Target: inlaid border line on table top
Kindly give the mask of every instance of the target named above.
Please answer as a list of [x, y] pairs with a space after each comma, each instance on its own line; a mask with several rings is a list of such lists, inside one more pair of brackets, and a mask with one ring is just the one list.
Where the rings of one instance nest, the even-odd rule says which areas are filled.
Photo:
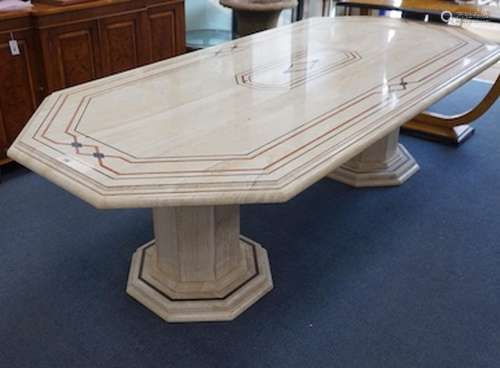
[[[336, 155], [346, 149], [346, 142], [353, 136], [358, 134], [354, 133], [352, 135], [344, 139], [343, 142], [325, 151], [321, 152], [314, 157], [291, 172], [276, 180], [268, 180], [255, 183], [250, 187], [247, 186], [248, 182], [243, 182], [243, 186], [233, 188], [229, 189], [228, 187], [236, 182], [206, 183], [194, 183], [189, 185], [195, 186], [199, 185], [212, 186], [221, 184], [226, 187], [211, 189], [205, 189], [201, 190], [197, 187], [191, 190], [186, 190], [182, 191], [177, 189], [181, 184], [132, 185], [106, 186], [90, 178], [77, 173], [73, 176], [69, 175], [66, 171], [61, 169], [60, 162], [42, 152], [38, 152], [37, 155], [44, 156], [47, 161], [43, 163], [57, 172], [72, 181], [76, 182], [97, 194], [107, 197], [132, 196], [145, 196], [149, 195], [153, 196], [173, 194], [177, 196], [184, 194], [192, 198], [193, 195], [220, 193], [226, 193], [246, 191], [259, 192], [272, 192], [286, 188], [294, 179], [322, 165]], [[257, 184], [262, 185], [271, 182], [278, 182], [289, 176], [293, 176], [289, 181], [282, 184], [278, 187], [274, 186], [258, 188]], [[144, 189], [154, 187], [171, 187], [174, 189], [167, 191], [148, 191], [138, 192], [137, 188], [143, 187]], [[361, 138], [376, 130], [386, 122], [384, 121], [366, 132]], [[33, 154], [30, 146], [27, 146], [29, 150], [24, 150], [23, 153], [33, 158], [38, 157]], [[318, 157], [321, 158], [327, 154], [329, 155], [313, 166], [309, 166], [309, 162], [315, 161]], [[398, 112], [405, 112], [421, 101], [417, 101], [412, 104], [406, 109]], [[133, 190], [131, 193], [124, 192], [116, 192], [116, 189]], [[89, 186], [86, 181], [92, 181], [96, 187]], [[81, 180], [75, 179], [76, 175], [86, 180]], [[105, 191], [98, 191], [99, 187], [104, 188]], [[105, 190], [115, 191], [107, 194]], [[53, 161], [53, 165], [48, 163]], [[318, 145], [324, 144], [324, 141]], [[21, 142], [24, 147], [26, 145]], [[246, 203], [242, 200], [241, 203]], [[331, 151], [338, 151], [333, 153]]]
[[[92, 96], [93, 97], [106, 93], [109, 90], [111, 90], [117, 87], [125, 85], [130, 83], [134, 83], [155, 77], [159, 74], [164, 74], [161, 72], [156, 74], [155, 74], [145, 77], [138, 79], [127, 81], [124, 83], [117, 86], [109, 87], [109, 88], [87, 96], [85, 96], [81, 99]], [[134, 156], [122, 151], [118, 150], [113, 147], [108, 147], [131, 157], [135, 158]], [[443, 55], [439, 54], [428, 60], [429, 64], [434, 58], [441, 57]], [[89, 136], [85, 136], [89, 139], [92, 139], [102, 144], [104, 144], [104, 143], [97, 140], [96, 139]], [[454, 32], [446, 32], [444, 33], [450, 34], [450, 33], [454, 35], [455, 37], [457, 36], [461, 36], [461, 34], [454, 34]], [[263, 148], [261, 147], [257, 148], [250, 152], [250, 153], [254, 152], [257, 150]], [[72, 95], [70, 94], [66, 94], [68, 95], [64, 95], [66, 101], [66, 97], [70, 97]], [[77, 90], [76, 93], [81, 93], [79, 92], [86, 90], [81, 88], [78, 92]], [[87, 89], [94, 88], [92, 83], [92, 85], [87, 88]], [[466, 42], [464, 40], [459, 37], [458, 37], [462, 42]], [[417, 22], [413, 22], [411, 23], [416, 23], [417, 25], [421, 25]], [[441, 28], [437, 28], [442, 32], [444, 32]], [[451, 52], [455, 50], [449, 49], [450, 53]], [[445, 52], [449, 50], [444, 50], [443, 53], [447, 53]], [[323, 25], [325, 24], [318, 24], [318, 26]], [[59, 143], [57, 144], [65, 144], [63, 143], [57, 142]], [[473, 38], [469, 37], [469, 38], [474, 40]], [[125, 80], [125, 77], [121, 78]], [[216, 155], [212, 155], [213, 158]], [[226, 155], [222, 155], [226, 157], [228, 156]], [[46, 131], [45, 129], [44, 133], [44, 135]], [[68, 129], [66, 129], [67, 133]], [[269, 144], [269, 141], [268, 143], [265, 144]], [[244, 155], [248, 155], [248, 152], [247, 154]], [[296, 128], [297, 129], [301, 127]], [[115, 158], [117, 158], [116, 155]], [[425, 66], [427, 65], [422, 65]], [[286, 133], [289, 134], [291, 133]], [[282, 137], [277, 137], [280, 138]]]
[[[280, 139], [286, 136], [287, 135], [292, 135], [296, 130], [300, 129], [305, 125], [321, 117], [321, 115], [305, 123], [294, 129], [294, 130], [272, 140], [272, 141], [268, 142], [262, 146], [251, 151], [251, 153], [252, 153], [262, 148], [271, 144], [275, 141]], [[405, 75], [405, 77], [411, 75], [413, 71], [414, 72], [428, 65], [434, 58], [439, 57], [443, 57], [439, 54], [434, 56], [430, 59], [414, 67], [409, 71], [401, 73], [399, 74], [401, 75]], [[51, 123], [49, 123], [43, 133], [42, 136], [46, 139], [53, 142], [53, 143], [63, 145], [70, 145], [73, 143], [60, 142], [55, 141], [45, 136], [46, 133]], [[69, 133], [69, 128], [72, 123], [80, 108], [80, 106], [75, 112], [68, 126], [65, 130], [67, 134], [71, 135], [71, 133]], [[119, 159], [121, 159], [132, 164], [136, 163], [131, 161], [130, 161], [122, 157], [121, 157], [114, 155], [113, 156], [107, 155], [107, 156]], [[120, 152], [124, 154], [126, 154], [125, 152], [121, 151], [118, 150], [111, 146], [105, 144], [105, 143], [98, 141], [103, 145]], [[363, 95], [359, 95], [347, 102], [336, 107], [337, 108], [350, 102], [355, 99]], [[456, 50], [453, 48], [449, 50], [445, 50], [444, 53], [448, 54]], [[432, 73], [425, 77], [418, 81], [424, 80], [429, 77]], [[139, 161], [141, 162], [137, 162], [137, 164], [144, 163], [148, 163], [148, 161]], [[34, 136], [38, 134], [39, 128], [34, 134], [32, 138], [36, 138]], [[85, 136], [89, 139], [96, 141], [93, 137]], [[177, 162], [181, 162], [184, 160], [180, 159], [178, 159], [173, 161]], [[71, 136], [74, 138], [74, 142], [75, 144], [77, 138], [73, 135]], [[381, 88], [379, 87], [383, 85], [380, 85], [375, 87], [371, 90], [379, 88]], [[40, 128], [46, 122], [44, 121], [40, 124]], [[62, 108], [62, 104], [61, 104], [58, 109], [58, 113], [61, 108]], [[93, 147], [97, 150], [97, 146], [93, 144], [92, 148]], [[226, 158], [233, 160], [238, 159], [236, 158]], [[333, 110], [328, 111], [330, 112], [323, 113], [323, 115], [329, 113]], [[212, 159], [208, 159], [208, 161], [214, 161], [213, 157]], [[100, 90], [99, 94], [105, 93], [101, 91]], [[300, 133], [304, 133], [305, 129], [300, 132]], [[397, 76], [393, 77], [391, 80], [395, 79]], [[52, 120], [53, 122], [53, 120], [57, 114], [55, 114]], [[252, 157], [249, 158], [251, 159], [255, 157], [256, 157], [256, 155]], [[457, 45], [456, 48], [462, 48]], [[473, 53], [471, 53], [466, 56], [469, 56]], [[161, 161], [153, 161], [156, 162], [163, 162]], [[438, 69], [438, 70], [434, 72], [437, 72], [441, 69]], [[63, 97], [66, 99], [67, 95]], [[50, 115], [51, 110], [47, 116]], [[219, 157], [216, 159], [221, 160]], [[317, 124], [315, 124], [311, 126], [315, 126]], [[83, 100], [83, 98], [80, 104], [81, 107], [81, 103]], [[274, 146], [270, 148], [273, 148], [277, 145]], [[162, 161], [165, 162], [170, 162], [168, 161]], [[189, 160], [192, 161], [196, 161], [194, 160]], [[366, 94], [368, 91], [364, 93]], [[131, 156], [130, 154], [127, 155]], [[206, 157], [205, 160], [207, 160]], [[131, 81], [134, 82], [136, 81]], [[263, 152], [259, 153], [260, 154]]]
[[[250, 171], [255, 175], [257, 170], [261, 172], [276, 164], [294, 153], [301, 150], [317, 139], [314, 140], [290, 153], [261, 169], [257, 169], [221, 170], [221, 172], [239, 172], [248, 171], [245, 173], [226, 175], [224, 176], [237, 176], [248, 175]], [[102, 167], [118, 175], [143, 175], [143, 172], [138, 173], [122, 174], [115, 171], [111, 168], [102, 164], [102, 159], [105, 155], [100, 154], [98, 146], [92, 145], [84, 145], [80, 144], [75, 149], [78, 151], [82, 146], [95, 148], [94, 154], [87, 154], [81, 153], [82, 156], [93, 156], [97, 158], [101, 166]], [[356, 119], [370, 111], [377, 106], [378, 110], [379, 110], [386, 106], [390, 99], [386, 98], [384, 106], [379, 103], [373, 105], [369, 108], [364, 110], [357, 115], [351, 118], [327, 132], [322, 135], [329, 134], [333, 131], [337, 130]], [[163, 172], [166, 176], [165, 177], [173, 178], [177, 177], [170, 174], [177, 173], [182, 173], [180, 172], [171, 171], [169, 172]], [[204, 171], [181, 171], [185, 174], [202, 172], [200, 173], [204, 173]], [[318, 124], [334, 115], [328, 115], [316, 123]], [[116, 179], [98, 170], [98, 172], [113, 180]], [[45, 145], [46, 147], [53, 148], [45, 143], [36, 139], [39, 143]], [[109, 157], [127, 160], [116, 156], [108, 155], [105, 157]], [[148, 174], [163, 174], [160, 172], [148, 172]], [[72, 143], [61, 143], [61, 145], [75, 145]], [[367, 96], [371, 96], [378, 93], [371, 93]], [[62, 151], [56, 150], [62, 154], [66, 154]], [[121, 179], [134, 179], [125, 177]], [[179, 177], [187, 177], [187, 175], [182, 176], [176, 176]], [[347, 107], [345, 108], [351, 107], [352, 104]], [[49, 140], [55, 143], [55, 142], [47, 138]], [[71, 135], [75, 137], [70, 133], [67, 134]], [[77, 143], [75, 139], [74, 143]], [[340, 131], [342, 132], [346, 129]], [[188, 176], [192, 177], [193, 175]]]
[[[293, 178], [283, 184], [279, 187], [262, 188], [258, 188], [254, 185], [250, 188], [246, 187], [233, 189], [221, 188], [210, 190], [205, 189], [201, 191], [198, 187], [193, 191], [181, 191], [177, 190], [171, 191], [154, 191], [140, 192], [136, 191], [129, 193], [124, 192], [116, 193], [110, 193], [100, 192], [97, 188], [102, 188], [116, 191], [117, 188], [136, 189], [140, 186], [135, 185], [129, 186], [118, 186], [108, 187], [101, 184], [90, 178], [85, 177], [85, 179], [94, 183], [95, 187], [90, 186], [86, 182], [76, 179], [75, 176], [70, 176], [65, 170], [61, 170], [60, 163], [43, 153], [38, 152], [48, 160], [44, 164], [50, 167], [62, 175], [73, 181], [77, 182], [84, 187], [100, 195], [109, 197], [126, 196], [136, 196], [157, 195], [162, 194], [166, 195], [171, 194], [185, 194], [192, 198], [193, 193], [201, 197], [200, 193], [239, 192], [243, 190], [248, 191], [262, 191], [273, 192], [284, 188], [292, 182]], [[273, 181], [282, 181], [285, 177], [294, 175], [299, 176], [296, 171], [301, 170], [300, 175], [304, 174], [304, 167], [307, 167], [306, 172], [310, 171], [321, 165], [326, 166], [324, 162], [337, 154], [337, 152], [332, 155], [331, 151], [343, 151], [345, 147], [337, 149], [340, 144], [320, 153], [307, 162], [303, 164], [298, 168], [279, 179]], [[23, 144], [27, 150], [22, 150], [23, 153], [31, 157], [35, 157], [32, 153], [32, 147]], [[315, 161], [317, 157], [325, 156], [325, 154], [330, 154], [318, 163], [312, 166], [307, 165], [310, 162]], [[361, 138], [376, 130], [386, 122], [384, 121], [365, 133]], [[179, 184], [164, 184], [162, 185], [155, 185], [155, 187], [165, 187], [170, 186], [179, 188]], [[397, 112], [400, 113], [405, 112], [421, 101], [416, 102], [412, 99], [413, 104], [404, 110]], [[222, 183], [227, 186], [232, 183]], [[394, 111], [385, 114], [394, 114]], [[54, 161], [54, 166], [49, 163]], [[445, 88], [447, 86], [442, 86], [441, 89]], [[345, 138], [343, 142], [349, 139]], [[431, 87], [429, 90], [434, 91]], [[148, 185], [143, 186], [148, 188]]]
[[[262, 67], [258, 66], [250, 71], [246, 72], [237, 72], [234, 77], [237, 85], [244, 86], [253, 89], [271, 91], [287, 91], [302, 85], [306, 82], [314, 80], [335, 71], [351, 65], [356, 61], [362, 60], [362, 58], [357, 51], [348, 51], [337, 49], [332, 49], [328, 51], [338, 51], [344, 53], [344, 55], [348, 54], [345, 58], [326, 68], [324, 68], [319, 72], [307, 74], [303, 77], [294, 80], [288, 84], [285, 83], [273, 85], [253, 82], [252, 77], [255, 73], [260, 73], [264, 71], [272, 70], [276, 66], [283, 64], [282, 62], [272, 67], [264, 66]], [[293, 67], [294, 61], [293, 58], [289, 68]], [[322, 49], [317, 52], [320, 53]]]
[[[118, 186], [114, 186], [114, 188], [118, 188]], [[176, 186], [178, 186], [178, 184], [173, 184]], [[225, 183], [226, 185], [229, 183]], [[168, 184], [167, 183], [167, 185], [168, 185]], [[146, 186], [147, 188], [147, 185]], [[164, 184], [164, 186], [165, 186], [165, 185]]]
[[[103, 167], [102, 162], [101, 158], [103, 158], [99, 155], [99, 151], [97, 146], [92, 146], [96, 148], [96, 157], [100, 162]], [[264, 170], [273, 165], [294, 153], [296, 152], [293, 152], [280, 159], [269, 165], [268, 167], [264, 168]], [[363, 111], [365, 112], [369, 111], [374, 108], [373, 107], [380, 106], [380, 104], [376, 104], [378, 105], [375, 105], [371, 108], [367, 110]], [[342, 125], [344, 125], [349, 122], [350, 122], [354, 119], [352, 118], [346, 122], [345, 121]], [[246, 170], [244, 169], [240, 169], [242, 170], [234, 170], [237, 172], [241, 172]], [[138, 175], [141, 173], [133, 173], [131, 174], [127, 174], [130, 175]], [[298, 150], [302, 150], [305, 146], [298, 148]], [[328, 116], [325, 118], [322, 120], [330, 118], [332, 116]], [[337, 129], [341, 127], [341, 125], [338, 125], [335, 129]], [[439, 70], [435, 71], [434, 70], [434, 74], [438, 72]], [[429, 75], [424, 78], [424, 79], [428, 79]], [[330, 130], [327, 134], [332, 132]], [[114, 171], [110, 168], [108, 170]], [[39, 141], [39, 143], [43, 144], [43, 143]], [[121, 175], [118, 172], [117, 175]], [[168, 176], [172, 178], [172, 175]], [[245, 175], [243, 174], [237, 174], [240, 175]], [[432, 72], [430, 75], [433, 74]], [[404, 94], [403, 96], [400, 97], [404, 97]], [[58, 152], [62, 153], [61, 151]], [[105, 175], [104, 173], [101, 174]], [[359, 113], [358, 116], [360, 115]]]
[[[206, 156], [190, 156], [186, 155], [181, 158], [172, 156], [159, 157], [158, 156], [154, 162], [183, 162], [183, 159], [189, 158], [189, 161], [214, 161], [213, 157], [217, 157], [218, 160], [228, 159], [235, 160], [242, 158], [247, 160], [249, 156], [271, 144], [278, 139], [283, 139], [288, 135], [308, 124], [308, 122], [306, 122], [291, 131], [276, 138], [244, 154], [220, 155], [211, 155], [211, 159]], [[454, 47], [443, 51], [409, 70], [401, 73], [391, 78], [391, 81], [402, 75], [405, 77], [409, 76], [413, 72], [418, 71], [422, 68], [427, 66], [435, 60], [443, 57], [443, 55], [449, 56], [448, 55], [457, 50], [468, 45], [469, 43], [459, 38], [459, 40], [464, 44], [457, 44], [455, 49]], [[121, 150], [119, 150], [79, 131], [75, 128], [74, 130], [87, 138], [95, 141], [125, 155], [137, 160], [154, 160], [154, 157], [140, 158], [134, 156]], [[93, 94], [82, 97], [82, 100], [86, 98], [92, 98], [107, 93], [107, 91], [114, 89], [117, 86], [113, 86], [103, 91], [100, 91]], [[136, 83], [138, 80], [134, 80], [123, 83], [121, 86], [130, 83]], [[351, 100], [351, 101], [363, 95], [361, 94]], [[146, 163], [149, 161], [140, 161], [138, 163]], [[250, 157], [252, 159], [258, 155], [256, 154]], [[376, 89], [383, 85], [372, 87]], [[44, 136], [47, 130], [45, 130], [43, 135], [47, 140], [48, 138]], [[133, 163], [134, 162], [124, 160], [127, 162]], [[76, 125], [78, 128], [79, 120]]]

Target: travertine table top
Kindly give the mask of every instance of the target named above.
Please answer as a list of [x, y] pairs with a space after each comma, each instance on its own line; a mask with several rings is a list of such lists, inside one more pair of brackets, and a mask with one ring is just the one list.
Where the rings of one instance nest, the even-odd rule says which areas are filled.
[[147, 66], [57, 92], [47, 97], [8, 152], [12, 158], [99, 208], [232, 204], [285, 201], [324, 176], [495, 62], [500, 59], [500, 47], [459, 28], [386, 18], [347, 17], [311, 19]]

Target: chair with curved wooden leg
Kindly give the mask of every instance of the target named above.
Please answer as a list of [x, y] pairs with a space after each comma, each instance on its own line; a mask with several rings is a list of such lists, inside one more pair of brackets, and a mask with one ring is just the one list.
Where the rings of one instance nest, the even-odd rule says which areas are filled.
[[490, 107], [495, 103], [500, 94], [500, 76], [498, 76], [495, 82], [490, 90], [483, 100], [474, 108], [464, 113], [450, 116], [436, 113], [426, 112], [420, 114], [416, 117], [405, 124], [402, 129], [411, 134], [452, 144], [460, 144], [474, 133], [474, 128], [468, 125], [487, 112]]

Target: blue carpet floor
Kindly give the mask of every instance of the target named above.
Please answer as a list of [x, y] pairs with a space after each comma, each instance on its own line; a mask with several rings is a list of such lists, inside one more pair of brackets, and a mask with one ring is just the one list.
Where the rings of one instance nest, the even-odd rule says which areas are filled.
[[[402, 187], [357, 190], [329, 180], [322, 180], [288, 203], [280, 205], [255, 205], [242, 207], [242, 232], [268, 249], [275, 286], [274, 290], [232, 323], [167, 324], [125, 294], [130, 258], [135, 249], [152, 238], [152, 225], [149, 210], [99, 211], [38, 176], [20, 168], [9, 168], [0, 187], [0, 368], [195, 367], [381, 367], [385, 368], [432, 367], [500, 367], [500, 102], [476, 124], [477, 133], [459, 149], [403, 136], [403, 142], [421, 165], [421, 171]], [[471, 82], [435, 106], [438, 111], [459, 112], [486, 93], [488, 84]]]

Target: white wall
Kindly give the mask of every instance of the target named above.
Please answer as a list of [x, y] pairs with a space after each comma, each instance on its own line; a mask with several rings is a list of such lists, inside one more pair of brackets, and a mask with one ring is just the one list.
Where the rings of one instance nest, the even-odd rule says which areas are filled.
[[222, 7], [217, 0], [185, 0], [187, 30], [211, 29], [228, 30], [232, 30], [232, 12], [230, 9]]

